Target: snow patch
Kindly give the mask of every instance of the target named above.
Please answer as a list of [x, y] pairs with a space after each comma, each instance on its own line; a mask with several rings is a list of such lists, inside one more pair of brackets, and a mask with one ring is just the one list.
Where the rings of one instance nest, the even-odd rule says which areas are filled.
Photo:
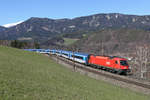
[[109, 20], [112, 18], [108, 15], [106, 15], [106, 18]]
[[74, 25], [72, 25], [67, 27], [71, 28], [75, 28], [77, 26]]
[[20, 22], [13, 23], [2, 25], [3, 26], [7, 28], [9, 28], [17, 25], [23, 22], [24, 21], [18, 21]]

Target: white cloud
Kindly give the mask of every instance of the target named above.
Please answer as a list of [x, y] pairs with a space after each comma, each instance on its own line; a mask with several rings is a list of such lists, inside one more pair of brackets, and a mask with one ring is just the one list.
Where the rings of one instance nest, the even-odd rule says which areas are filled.
[[17, 25], [18, 24], [22, 23], [24, 21], [18, 21], [20, 22], [6, 24], [5, 25], [1, 25], [7, 28], [9, 28]]

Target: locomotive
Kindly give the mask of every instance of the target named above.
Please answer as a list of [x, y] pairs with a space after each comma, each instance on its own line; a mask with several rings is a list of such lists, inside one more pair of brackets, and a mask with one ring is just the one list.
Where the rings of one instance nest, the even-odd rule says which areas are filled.
[[108, 70], [115, 73], [122, 74], [127, 74], [127, 72], [131, 71], [129, 70], [129, 66], [127, 62], [127, 59], [115, 56], [96, 56], [89, 54], [76, 52], [61, 50], [47, 49], [43, 50], [45, 49], [26, 49], [24, 50], [31, 51], [35, 51], [41, 53], [39, 52], [44, 53], [45, 51], [45, 53], [53, 55], [61, 56], [67, 59], [75, 61], [79, 63], [84, 64], [88, 66], [95, 67], [101, 69]]
[[127, 74], [127, 73], [129, 70], [129, 66], [126, 59], [124, 58], [122, 58], [114, 56], [111, 57], [107, 56], [95, 56], [91, 55], [89, 59], [88, 64], [92, 65], [90, 66], [95, 66], [99, 68], [108, 70], [119, 74]]

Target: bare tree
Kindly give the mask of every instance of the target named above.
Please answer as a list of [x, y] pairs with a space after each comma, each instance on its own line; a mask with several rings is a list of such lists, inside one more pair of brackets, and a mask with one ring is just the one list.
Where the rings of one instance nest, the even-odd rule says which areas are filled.
[[100, 52], [95, 52], [95, 54], [102, 55], [104, 55], [104, 45], [103, 40], [99, 40], [97, 44], [99, 51]]
[[101, 46], [102, 50], [101, 48], [101, 54], [104, 55], [104, 45], [102, 40], [101, 42]]
[[144, 45], [146, 46], [142, 46], [136, 47], [136, 53], [137, 59], [136, 57], [138, 65], [138, 69], [137, 69], [140, 75], [140, 78], [144, 78], [144, 72], [145, 74], [148, 70], [148, 65], [147, 67], [148, 64], [150, 55], [148, 46]]

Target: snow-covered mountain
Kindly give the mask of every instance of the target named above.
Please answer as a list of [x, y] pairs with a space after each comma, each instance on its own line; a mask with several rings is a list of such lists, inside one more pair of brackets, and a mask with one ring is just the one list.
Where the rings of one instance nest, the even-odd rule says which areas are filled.
[[1, 26], [8, 28], [15, 26], [23, 22], [24, 21], [18, 21], [20, 22], [12, 23], [11, 23], [3, 25]]

